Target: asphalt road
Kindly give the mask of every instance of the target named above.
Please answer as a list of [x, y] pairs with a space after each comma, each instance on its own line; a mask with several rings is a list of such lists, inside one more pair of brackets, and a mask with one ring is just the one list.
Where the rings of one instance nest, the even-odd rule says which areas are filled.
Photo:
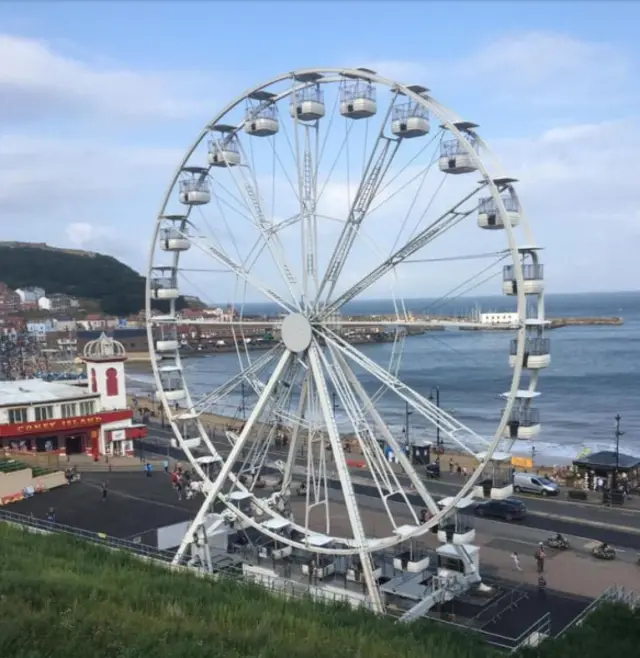
[[[543, 541], [549, 536], [558, 532], [587, 540], [605, 541], [614, 546], [640, 551], [640, 511], [603, 507], [591, 504], [577, 503], [555, 498], [536, 498], [529, 496], [521, 496], [528, 508], [528, 515], [524, 520], [510, 523], [497, 520], [476, 519], [476, 523], [486, 523], [527, 528], [538, 533], [538, 541]], [[185, 460], [184, 454], [181, 450], [169, 447], [172, 432], [159, 428], [150, 428], [150, 439], [138, 442], [140, 447], [155, 454], [170, 454], [174, 459]], [[362, 505], [377, 508], [381, 503], [377, 489], [362, 480], [371, 480], [371, 474], [365, 469], [353, 469], [354, 489]], [[439, 481], [427, 480], [427, 487], [430, 493], [436, 497], [452, 495], [458, 491], [461, 484], [459, 476], [446, 474]], [[408, 495], [409, 501], [417, 507], [424, 507], [418, 495]], [[223, 451], [229, 445], [224, 439], [213, 440], [214, 445]], [[327, 482], [331, 489], [340, 490], [340, 482], [334, 478]], [[285, 456], [274, 451], [270, 454], [272, 459], [279, 459]], [[409, 485], [408, 478], [399, 478], [401, 483]], [[304, 466], [302, 458], [297, 465]]]

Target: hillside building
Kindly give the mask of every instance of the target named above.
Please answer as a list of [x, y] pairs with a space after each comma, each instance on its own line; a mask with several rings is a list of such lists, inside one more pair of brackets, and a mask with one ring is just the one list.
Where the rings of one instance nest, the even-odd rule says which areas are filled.
[[78, 299], [68, 295], [60, 293], [61, 294], [52, 294], [48, 296], [43, 296], [39, 298], [37, 302], [40, 309], [52, 312], [61, 312], [68, 311], [71, 309], [80, 307]]
[[19, 295], [20, 301], [21, 308], [37, 308], [39, 299], [45, 296], [45, 290], [40, 287], [35, 286], [31, 287], [18, 288], [15, 292]]
[[4, 283], [0, 281], [0, 316], [14, 313], [20, 310], [21, 300], [19, 294], [11, 289]]

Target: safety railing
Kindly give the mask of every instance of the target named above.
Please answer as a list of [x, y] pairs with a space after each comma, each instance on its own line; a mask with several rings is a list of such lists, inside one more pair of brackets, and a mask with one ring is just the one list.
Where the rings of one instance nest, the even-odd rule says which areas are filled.
[[594, 612], [604, 604], [609, 603], [621, 603], [633, 607], [640, 605], [640, 596], [635, 592], [623, 586], [613, 585], [607, 589], [597, 598], [593, 601], [575, 618], [564, 627], [555, 637], [559, 637], [572, 628], [581, 624], [588, 616]]

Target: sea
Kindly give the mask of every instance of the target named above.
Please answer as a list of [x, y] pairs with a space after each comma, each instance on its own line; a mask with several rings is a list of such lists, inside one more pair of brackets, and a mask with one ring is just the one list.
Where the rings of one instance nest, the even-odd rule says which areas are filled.
[[[541, 432], [532, 442], [520, 442], [513, 448], [516, 454], [529, 455], [534, 444], [537, 459], [550, 463], [567, 463], [585, 449], [594, 451], [615, 448], [615, 416], [620, 414], [620, 452], [640, 456], [640, 292], [545, 295], [546, 314], [548, 318], [623, 316], [623, 326], [572, 326], [550, 330], [552, 364], [541, 372], [538, 388], [541, 395], [535, 402], [541, 416]], [[500, 394], [509, 388], [512, 374], [508, 364], [508, 348], [512, 332], [481, 332], [446, 330], [406, 338], [398, 376], [403, 382], [425, 396], [434, 395], [438, 386], [441, 407], [479, 434], [490, 437], [495, 432], [502, 406]], [[193, 398], [213, 390], [239, 371], [238, 358], [235, 352], [185, 359], [185, 373]], [[488, 311], [510, 311], [504, 297], [471, 299], [467, 297], [433, 307], [435, 300], [423, 299], [404, 300], [408, 312], [469, 315], [476, 307]], [[388, 390], [376, 404], [391, 429], [401, 436], [406, 423], [406, 404]], [[344, 315], [368, 315], [393, 313], [393, 302], [389, 300], [361, 300], [345, 306]], [[378, 364], [388, 367], [393, 347], [391, 343], [358, 345], [358, 349]], [[141, 394], [149, 394], [153, 387], [153, 379], [148, 369], [129, 370], [129, 389]], [[218, 413], [236, 416], [250, 409], [253, 401], [246, 391], [243, 398], [239, 390]], [[415, 412], [409, 419], [411, 436], [434, 440], [434, 429]], [[354, 368], [361, 382], [371, 395], [379, 390], [379, 382], [367, 372]], [[274, 310], [269, 304], [245, 305], [245, 314], [268, 314]], [[339, 424], [347, 420], [338, 407], [336, 414]]]

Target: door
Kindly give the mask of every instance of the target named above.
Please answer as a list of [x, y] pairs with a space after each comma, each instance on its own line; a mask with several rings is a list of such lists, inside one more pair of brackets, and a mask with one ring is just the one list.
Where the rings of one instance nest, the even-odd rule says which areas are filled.
[[543, 486], [541, 482], [536, 478], [531, 478], [531, 489], [534, 493], [538, 493], [538, 494], [542, 492], [544, 487]]

